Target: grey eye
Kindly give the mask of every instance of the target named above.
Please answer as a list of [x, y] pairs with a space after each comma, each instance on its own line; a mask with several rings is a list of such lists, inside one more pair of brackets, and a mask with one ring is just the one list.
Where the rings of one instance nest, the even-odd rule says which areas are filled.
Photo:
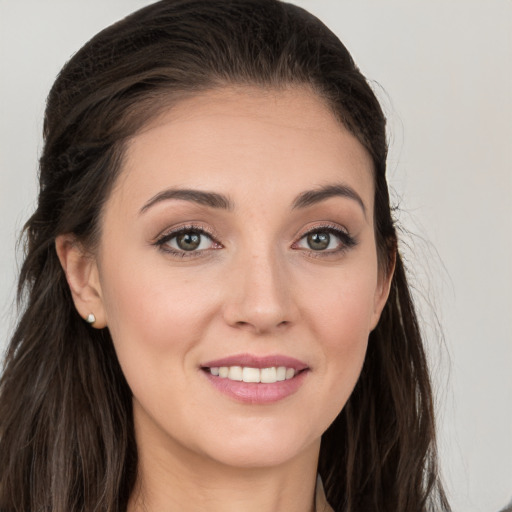
[[355, 245], [355, 240], [347, 233], [339, 229], [331, 227], [323, 227], [321, 226], [304, 234], [293, 246], [296, 249], [304, 249], [310, 251], [317, 252], [334, 253], [344, 249]]
[[311, 250], [320, 251], [328, 249], [331, 241], [331, 235], [326, 232], [315, 232], [307, 235], [307, 244]]

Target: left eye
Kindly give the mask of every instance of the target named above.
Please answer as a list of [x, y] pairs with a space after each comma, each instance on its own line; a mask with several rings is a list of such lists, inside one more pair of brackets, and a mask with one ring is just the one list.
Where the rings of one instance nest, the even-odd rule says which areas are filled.
[[189, 230], [176, 233], [166, 237], [159, 244], [167, 246], [171, 249], [178, 252], [184, 251], [188, 252], [197, 251], [208, 249], [213, 247], [214, 243], [211, 237], [205, 233], [197, 230]]
[[300, 248], [315, 251], [327, 251], [339, 249], [346, 245], [348, 241], [344, 240], [348, 236], [344, 233], [338, 233], [333, 230], [328, 230], [324, 229], [310, 232], [303, 236], [296, 245]]

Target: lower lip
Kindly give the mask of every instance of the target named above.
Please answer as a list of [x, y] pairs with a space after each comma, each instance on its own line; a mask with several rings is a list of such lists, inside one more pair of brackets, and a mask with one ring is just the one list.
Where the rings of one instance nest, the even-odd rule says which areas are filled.
[[212, 385], [222, 393], [240, 402], [252, 404], [270, 404], [282, 400], [296, 392], [304, 382], [308, 370], [303, 370], [297, 374], [291, 379], [269, 384], [265, 383], [246, 383], [242, 381], [235, 381], [225, 378], [214, 376], [209, 372], [203, 370], [204, 374]]

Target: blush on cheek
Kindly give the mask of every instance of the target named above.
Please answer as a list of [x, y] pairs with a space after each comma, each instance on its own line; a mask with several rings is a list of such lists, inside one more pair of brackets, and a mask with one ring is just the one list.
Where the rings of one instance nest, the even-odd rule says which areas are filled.
[[323, 331], [320, 335], [324, 341], [323, 349], [329, 355], [331, 371], [335, 372], [331, 391], [338, 399], [337, 403], [341, 410], [350, 395], [359, 377], [365, 358], [370, 330], [369, 326], [370, 312], [368, 294], [356, 296], [356, 291], [352, 294], [347, 290], [326, 303], [327, 307], [323, 311], [322, 316], [317, 324]]
[[201, 302], [205, 296], [197, 293], [196, 287], [172, 278], [173, 274], [167, 270], [149, 265], [145, 268], [136, 268], [133, 262], [127, 261], [105, 271], [108, 279], [104, 284], [105, 293], [104, 300], [110, 330], [115, 342], [130, 339], [141, 341], [143, 345], [150, 346], [164, 351], [181, 339], [187, 339], [187, 333], [197, 325], [198, 315], [206, 311]]
[[330, 327], [333, 332], [344, 333], [347, 340], [352, 339], [359, 339], [362, 335], [368, 337], [370, 330], [370, 323], [374, 310], [374, 297], [373, 290], [369, 290], [362, 287], [346, 287], [332, 295], [329, 299], [324, 301], [323, 315], [323, 324]]

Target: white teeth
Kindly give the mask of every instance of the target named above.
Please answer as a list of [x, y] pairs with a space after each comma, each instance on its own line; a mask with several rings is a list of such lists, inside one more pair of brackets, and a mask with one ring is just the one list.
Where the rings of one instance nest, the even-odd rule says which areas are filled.
[[242, 367], [238, 366], [231, 366], [233, 367], [229, 367], [229, 370], [228, 379], [236, 381], [242, 381]]
[[246, 382], [259, 383], [260, 381], [260, 370], [256, 368], [247, 367], [243, 367], [243, 381]]
[[210, 373], [221, 378], [227, 378], [234, 381], [242, 381], [248, 383], [275, 383], [281, 381], [292, 379], [296, 373], [293, 368], [287, 368], [283, 366], [279, 367], [258, 368], [235, 366], [229, 367], [213, 367], [209, 368]]
[[271, 367], [269, 368], [265, 368], [261, 369], [261, 382], [264, 383], [275, 383], [277, 379], [276, 380], [276, 376], [277, 372], [275, 367]]
[[287, 367], [285, 376], [286, 380], [288, 380], [294, 377], [295, 373], [295, 370], [292, 368], [288, 368]]

